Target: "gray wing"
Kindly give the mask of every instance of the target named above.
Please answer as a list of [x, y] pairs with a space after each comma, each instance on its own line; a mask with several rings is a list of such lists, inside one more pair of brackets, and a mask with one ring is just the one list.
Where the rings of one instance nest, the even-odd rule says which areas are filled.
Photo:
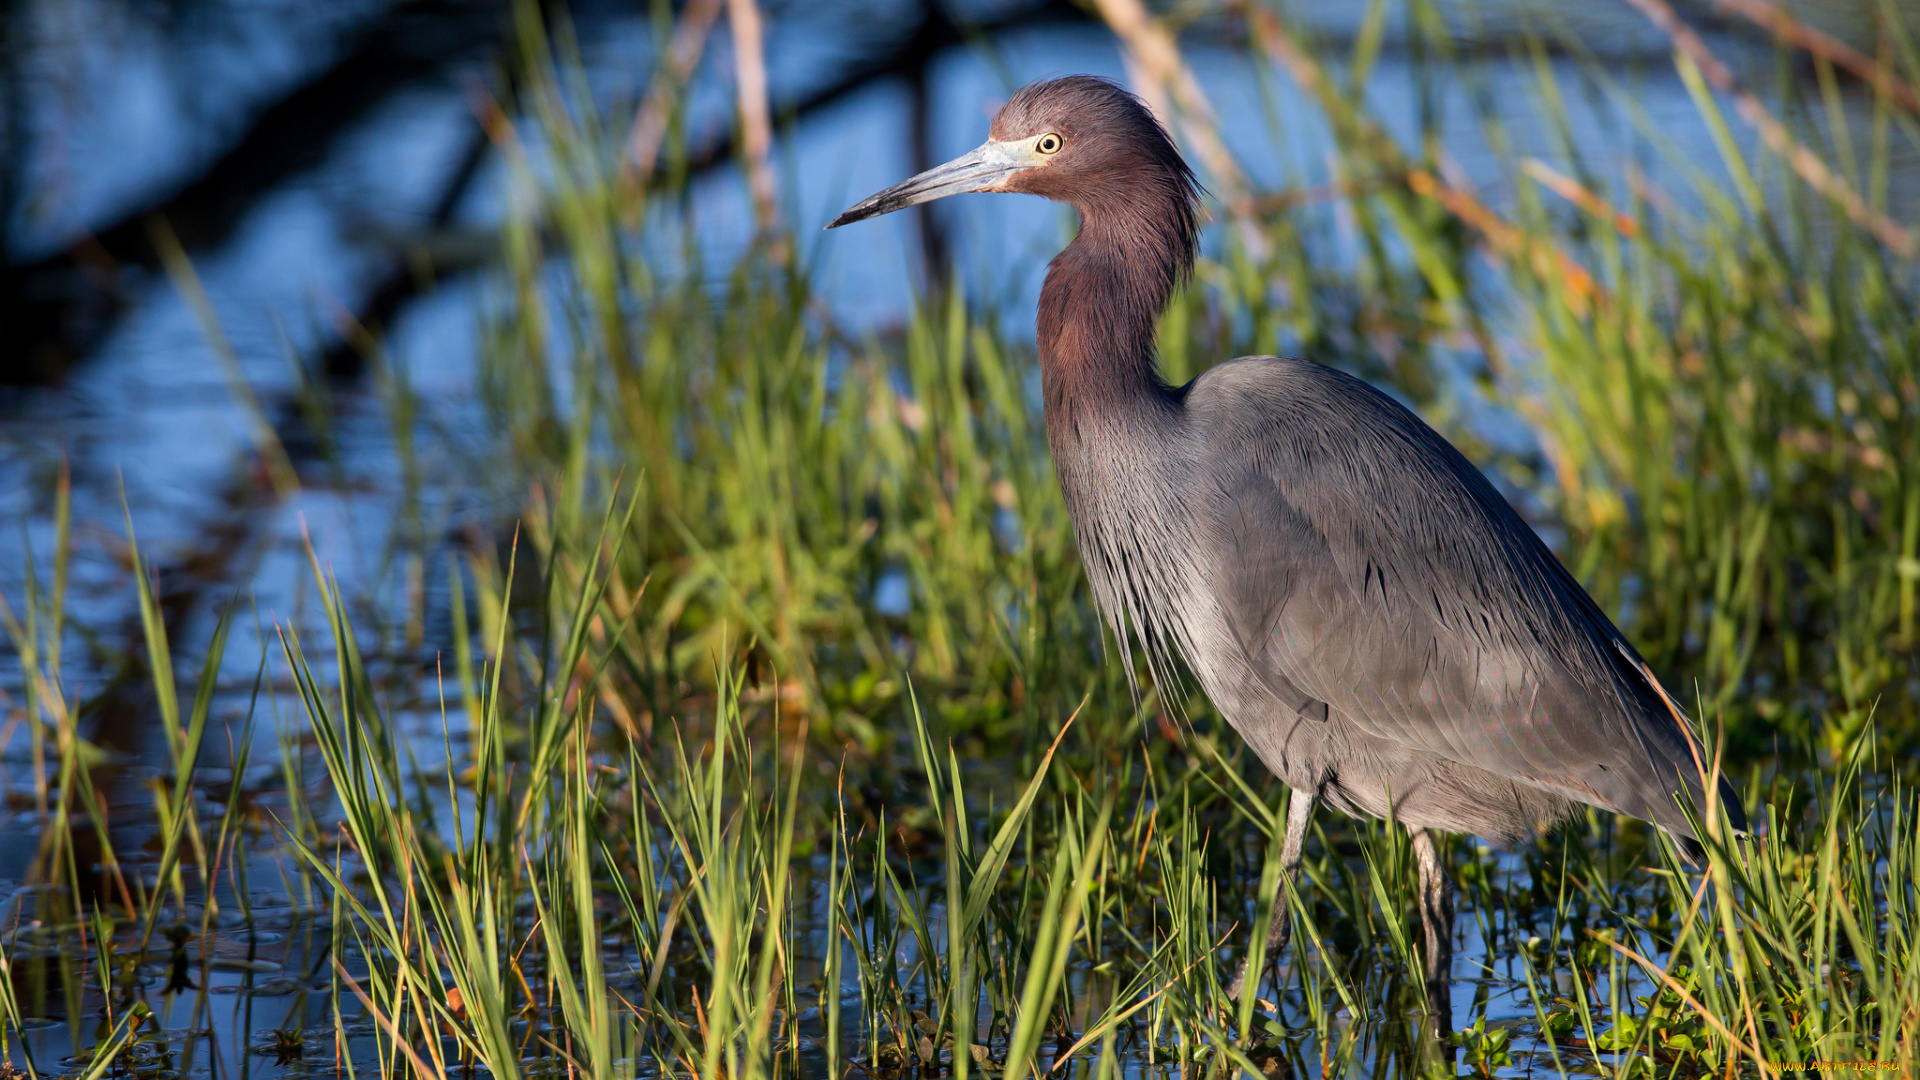
[[[1694, 749], [1619, 631], [1478, 470], [1414, 414], [1365, 383], [1321, 365], [1254, 357], [1218, 367], [1189, 387], [1187, 413], [1204, 433], [1196, 443], [1212, 504], [1201, 525], [1216, 532], [1199, 550], [1229, 553], [1203, 569], [1248, 666], [1279, 705], [1311, 717], [1317, 702], [1374, 739], [1432, 754], [1583, 802], [1649, 820], [1682, 837], [1692, 833], [1672, 796], [1683, 791], [1697, 806], [1700, 792]], [[1736, 824], [1743, 823], [1738, 803], [1723, 781], [1722, 795]]]

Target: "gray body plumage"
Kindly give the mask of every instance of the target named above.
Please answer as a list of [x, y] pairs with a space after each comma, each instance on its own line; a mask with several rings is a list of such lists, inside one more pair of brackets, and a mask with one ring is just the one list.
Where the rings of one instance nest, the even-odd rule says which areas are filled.
[[[1170, 139], [1138, 100], [1105, 80], [1071, 77], [1026, 85], [996, 114], [990, 140], [972, 153], [870, 197], [835, 219], [834, 226], [962, 191], [1025, 191], [1073, 204], [1082, 222], [1077, 238], [1050, 264], [1036, 319], [1048, 437], [1094, 598], [1120, 641], [1140, 640], [1162, 687], [1173, 687], [1182, 664], [1275, 776], [1292, 788], [1281, 862], [1290, 883], [1314, 805], [1398, 821], [1410, 829], [1419, 872], [1428, 1000], [1435, 1032], [1448, 1030], [1451, 893], [1435, 832], [1460, 831], [1518, 841], [1586, 804], [1653, 822], [1691, 847], [1696, 839], [1683, 804], [1704, 812], [1700, 751], [1634, 649], [1478, 470], [1414, 414], [1375, 388], [1326, 366], [1272, 357], [1236, 358], [1175, 389], [1155, 372], [1155, 323], [1195, 257], [1198, 187]], [[1285, 948], [1289, 923], [1281, 902], [1266, 935], [1269, 956]], [[1730, 787], [1720, 781], [1718, 799], [1736, 830], [1745, 819]], [[1237, 997], [1247, 964], [1228, 988]]]
[[1064, 406], [1049, 427], [1058, 468], [1097, 603], [1116, 629], [1146, 641], [1163, 683], [1176, 652], [1220, 711], [1279, 779], [1350, 813], [1512, 842], [1550, 825], [1582, 802], [1654, 822], [1683, 838], [1693, 833], [1674, 795], [1700, 796], [1699, 764], [1676, 720], [1619, 632], [1479, 471], [1413, 413], [1367, 384], [1319, 364], [1252, 356], [1219, 365], [1185, 388], [1140, 397], [1129, 408], [1076, 422]]

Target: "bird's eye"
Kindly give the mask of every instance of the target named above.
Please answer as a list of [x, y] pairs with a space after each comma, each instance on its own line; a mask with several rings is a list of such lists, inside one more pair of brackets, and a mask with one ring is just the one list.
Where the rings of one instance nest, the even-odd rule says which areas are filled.
[[1063, 147], [1063, 142], [1059, 134], [1049, 133], [1042, 136], [1035, 145], [1037, 152], [1044, 155], [1051, 155], [1058, 152]]

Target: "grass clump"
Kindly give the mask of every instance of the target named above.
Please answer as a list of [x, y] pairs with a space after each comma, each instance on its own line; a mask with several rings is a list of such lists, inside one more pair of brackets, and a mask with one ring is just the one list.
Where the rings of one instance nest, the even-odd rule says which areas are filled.
[[[844, 763], [824, 763], [805, 732], [743, 705], [740, 675], [721, 672], [715, 712], [637, 742], [596, 721], [592, 695], [542, 692], [543, 710], [509, 707], [499, 667], [519, 662], [524, 680], [577, 669], [565, 629], [598, 606], [596, 574], [540, 636], [553, 644], [547, 664], [512, 640], [461, 680], [484, 688], [474, 743], [521, 748], [415, 772], [414, 796], [394, 798], [378, 779], [407, 773], [390, 725], [328, 704], [371, 700], [344, 684], [322, 691], [294, 641], [284, 660], [303, 688], [346, 824], [331, 846], [303, 845], [301, 856], [337, 902], [335, 975], [379, 1022], [385, 1062], [437, 1076], [467, 1060], [497, 1072], [567, 1067], [598, 1075], [784, 1076], [824, 1070], [1042, 1076], [1072, 1066], [1098, 1073], [1154, 1067], [1259, 1072], [1376, 1066], [1418, 1073], [1441, 1052], [1423, 1037], [1423, 987], [1409, 896], [1416, 873], [1405, 837], [1381, 823], [1318, 831], [1291, 904], [1299, 933], [1285, 974], [1236, 1004], [1221, 989], [1251, 925], [1264, 925], [1284, 818], [1208, 736], [1195, 734], [1186, 754], [1102, 754], [1073, 716], [1023, 784], [1003, 789], [937, 740], [923, 711], [908, 707], [913, 757], [894, 761], [918, 799], [850, 800]], [[1810, 781], [1806, 803], [1771, 806], [1762, 837], [1711, 843], [1704, 873], [1666, 842], [1638, 844], [1595, 815], [1526, 864], [1488, 862], [1456, 848], [1481, 944], [1468, 979], [1480, 992], [1461, 1046], [1468, 1066], [1581, 1069], [1619, 1075], [1766, 1071], [1795, 1060], [1912, 1061], [1920, 982], [1910, 907], [1920, 853], [1912, 799], [1898, 784], [1869, 790], [1855, 762], [1837, 778]], [[1263, 831], [1251, 844], [1220, 840], [1245, 819]]]
[[[1162, 1068], [1271, 1074], [1356, 1067], [1424, 1074], [1445, 1052], [1425, 1038], [1410, 845], [1389, 825], [1323, 823], [1309, 843], [1301, 887], [1285, 897], [1298, 929], [1289, 965], [1240, 1003], [1221, 991], [1251, 926], [1266, 924], [1284, 820], [1230, 744], [1201, 729], [1136, 754], [1071, 714], [1024, 778], [977, 766], [909, 699], [910, 756], [889, 759], [899, 786], [885, 793], [849, 791], [851, 748], [834, 762], [779, 698], [753, 705], [740, 671], [719, 671], [711, 708], [639, 734], [601, 716], [602, 627], [631, 502], [602, 511], [599, 551], [569, 587], [553, 561], [492, 576], [473, 554], [456, 634], [481, 642], [443, 674], [442, 761], [419, 761], [424, 744], [371, 677], [337, 589], [314, 567], [330, 640], [307, 640], [289, 626], [261, 669], [289, 687], [315, 739], [322, 784], [288, 762], [276, 862], [322, 901], [326, 943], [300, 985], [329, 1003], [321, 1031], [276, 1030], [274, 1044], [383, 1070], [439, 1077], [478, 1066], [494, 1074], [777, 1076], [850, 1070], [1024, 1076]], [[1911, 1060], [1919, 987], [1911, 905], [1920, 853], [1910, 794], [1852, 763], [1838, 777], [1811, 776], [1801, 800], [1773, 805], [1762, 838], [1711, 844], [1704, 874], [1666, 843], [1593, 814], [1520, 862], [1453, 843], [1475, 947], [1456, 974], [1476, 992], [1460, 1054], [1470, 1067], [1693, 1075], [1810, 1059]], [[253, 932], [218, 912], [266, 851], [235, 842], [232, 813], [218, 821], [184, 814], [175, 850], [233, 851], [231, 858], [177, 861], [169, 896], [121, 895], [56, 865], [6, 937], [7, 1031], [48, 1010], [29, 973], [60, 971], [79, 1015], [89, 994], [116, 1003], [75, 1063], [173, 1063], [183, 1050], [160, 1017], [177, 994], [207, 1000], [207, 957], [221, 935]], [[140, 973], [169, 951], [136, 928], [198, 907], [203, 916], [168, 931], [175, 956], [201, 955], [198, 980], [157, 984]], [[540, 580], [539, 604], [517, 609], [506, 582]]]

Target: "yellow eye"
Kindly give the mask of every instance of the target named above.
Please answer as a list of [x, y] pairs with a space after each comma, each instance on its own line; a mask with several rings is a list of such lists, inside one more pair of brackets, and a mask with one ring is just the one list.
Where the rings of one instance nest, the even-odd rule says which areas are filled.
[[1051, 155], [1058, 152], [1063, 147], [1063, 142], [1059, 134], [1049, 133], [1042, 136], [1035, 145], [1037, 152], [1043, 155]]

